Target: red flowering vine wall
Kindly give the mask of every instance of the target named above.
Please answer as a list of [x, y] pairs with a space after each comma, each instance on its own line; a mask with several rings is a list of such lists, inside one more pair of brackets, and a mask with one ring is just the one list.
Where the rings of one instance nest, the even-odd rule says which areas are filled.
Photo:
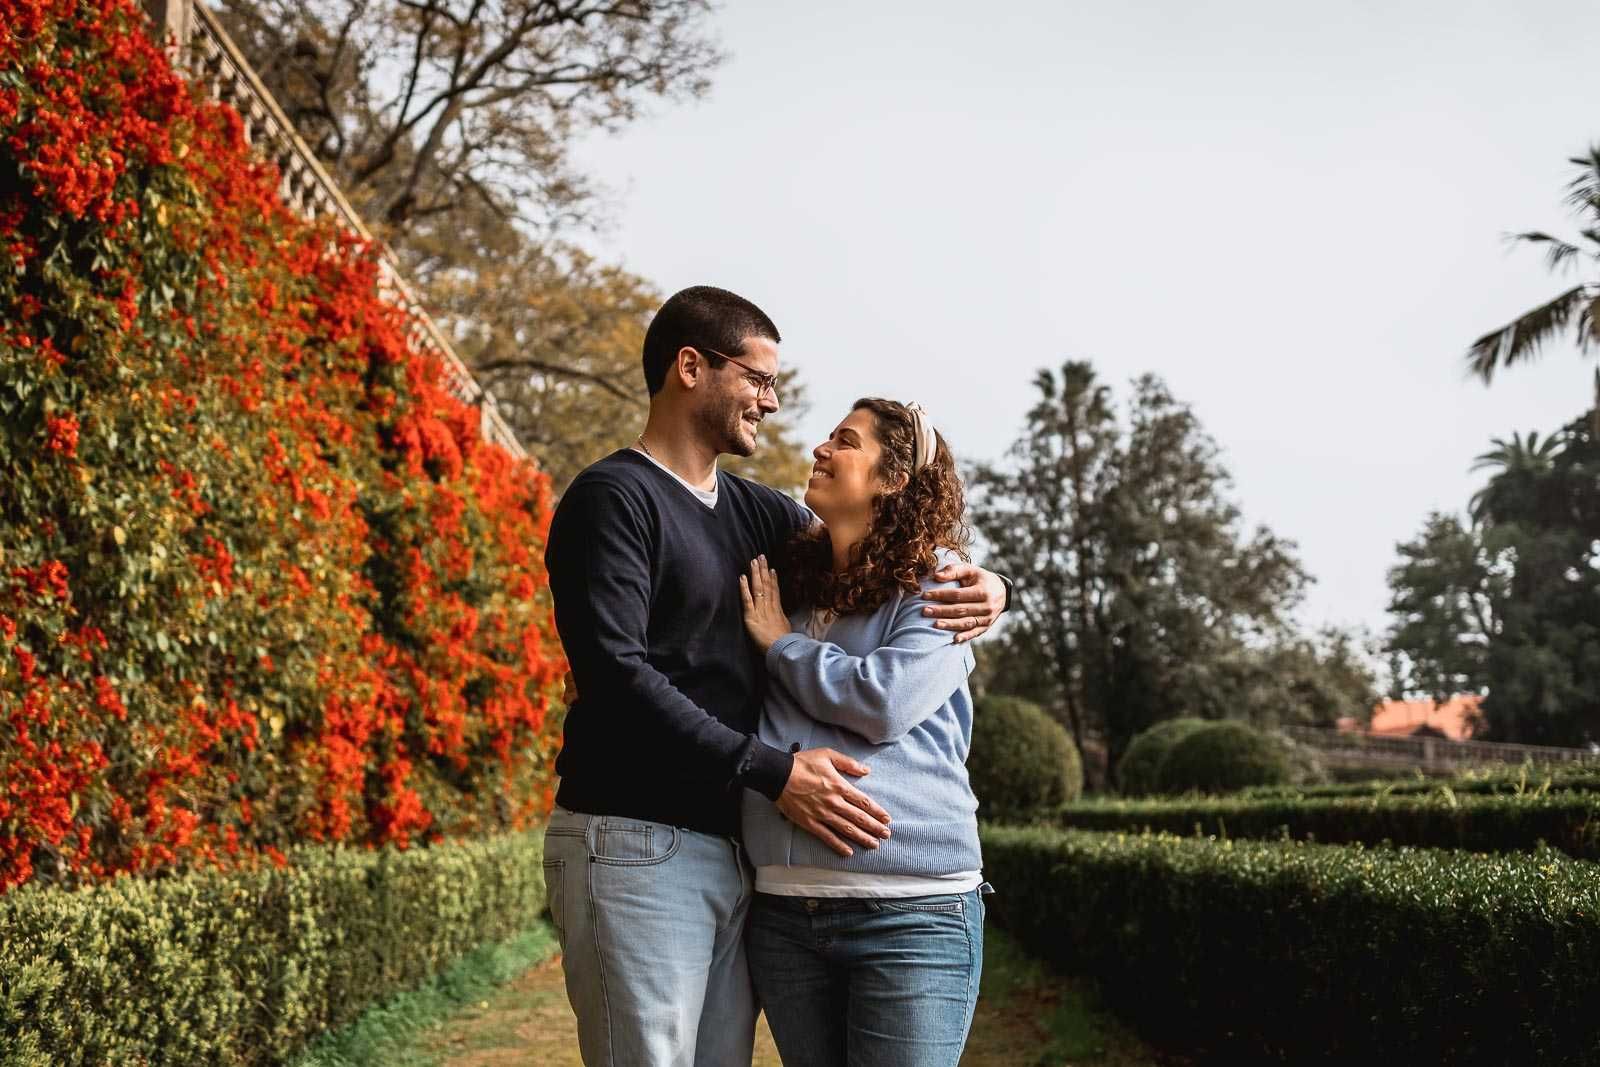
[[0, 890], [34, 879], [68, 881], [189, 864], [255, 862], [301, 840], [395, 843], [523, 825], [547, 811], [553, 725], [545, 713], [563, 667], [540, 563], [549, 513], [547, 482], [533, 467], [478, 439], [476, 412], [450, 396], [437, 362], [409, 345], [403, 313], [380, 299], [372, 251], [332, 226], [303, 223], [278, 201], [276, 172], [252, 158], [233, 110], [199, 97], [168, 65], [133, 0], [0, 0]]

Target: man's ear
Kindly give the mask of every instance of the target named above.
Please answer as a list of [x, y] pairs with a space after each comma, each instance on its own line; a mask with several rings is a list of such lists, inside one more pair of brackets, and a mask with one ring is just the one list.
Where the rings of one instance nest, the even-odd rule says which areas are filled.
[[677, 351], [674, 369], [683, 388], [689, 390], [694, 389], [701, 379], [706, 368], [705, 359], [698, 350], [691, 346], [684, 346]]

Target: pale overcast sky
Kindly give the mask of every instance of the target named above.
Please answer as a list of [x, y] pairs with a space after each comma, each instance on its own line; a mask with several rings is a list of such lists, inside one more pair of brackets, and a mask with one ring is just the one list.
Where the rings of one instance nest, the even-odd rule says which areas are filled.
[[1587, 408], [1593, 370], [1565, 343], [1486, 388], [1464, 377], [1462, 354], [1472, 339], [1559, 291], [1534, 250], [1509, 251], [1502, 234], [1528, 228], [1574, 229], [1561, 200], [1571, 157], [1598, 140], [1600, 3], [1555, 0], [1332, 2], [862, 2], [763, 0], [723, 5], [713, 22], [729, 56], [705, 101], [658, 111], [620, 134], [591, 140], [580, 159], [614, 191], [613, 223], [593, 245], [668, 292], [695, 283], [720, 284], [757, 300], [779, 323], [786, 364], [800, 366], [814, 402], [804, 435], [819, 440], [860, 394], [922, 400], [962, 458], [998, 458], [1019, 430], [1037, 367], [1088, 358], [1122, 395], [1131, 376], [1154, 371], [1193, 407], [1223, 450], [1246, 516], [1295, 541], [1316, 583], [1301, 614], [1307, 624], [1387, 625], [1385, 571], [1430, 509], [1461, 509], [1478, 481], [1467, 468], [1493, 435], [1554, 428]]

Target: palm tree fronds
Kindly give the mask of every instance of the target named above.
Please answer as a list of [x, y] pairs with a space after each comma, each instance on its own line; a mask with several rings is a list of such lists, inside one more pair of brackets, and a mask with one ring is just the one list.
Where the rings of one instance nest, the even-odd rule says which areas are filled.
[[1512, 241], [1547, 245], [1546, 254], [1546, 265], [1552, 271], [1558, 271], [1571, 260], [1581, 255], [1582, 251], [1578, 246], [1540, 231], [1530, 231], [1511, 235], [1508, 239]]
[[[1587, 355], [1600, 345], [1600, 280], [1574, 287], [1473, 342], [1466, 355], [1469, 372], [1488, 384], [1501, 367], [1531, 360], [1552, 337], [1572, 326], [1580, 353]], [[1547, 266], [1553, 273], [1575, 264], [1581, 255], [1600, 262], [1600, 143], [1592, 143], [1585, 154], [1569, 160], [1577, 171], [1567, 185], [1566, 201], [1582, 218], [1581, 238], [1591, 247], [1587, 252], [1579, 245], [1537, 230], [1510, 235], [1508, 240], [1544, 245]], [[1600, 436], [1600, 371], [1597, 371], [1593, 427]], [[1492, 453], [1479, 458], [1481, 465]]]
[[1560, 431], [1541, 440], [1538, 431], [1531, 431], [1525, 438], [1515, 431], [1510, 441], [1497, 437], [1491, 438], [1492, 449], [1475, 457], [1470, 469], [1474, 472], [1491, 468], [1494, 472], [1487, 484], [1474, 494], [1468, 505], [1469, 514], [1475, 524], [1482, 524], [1492, 515], [1497, 498], [1502, 496], [1510, 482], [1530, 483], [1538, 481], [1551, 471], [1555, 459], [1568, 443], [1567, 435]]
[[1559, 432], [1549, 435], [1541, 441], [1539, 431], [1530, 431], [1526, 437], [1514, 431], [1510, 441], [1497, 437], [1491, 438], [1491, 449], [1475, 458], [1471, 470], [1475, 471], [1488, 467], [1496, 467], [1506, 471], [1542, 471], [1547, 469], [1550, 462], [1565, 444], [1563, 435]]
[[1596, 439], [1600, 439], [1600, 366], [1595, 369], [1595, 403], [1591, 415], [1591, 432]]
[[1487, 384], [1491, 382], [1495, 372], [1502, 367], [1531, 360], [1545, 343], [1565, 329], [1575, 316], [1583, 314], [1594, 301], [1590, 285], [1580, 284], [1568, 290], [1545, 304], [1531, 310], [1501, 328], [1486, 334], [1473, 343], [1466, 356], [1470, 373], [1478, 376]]
[[1490, 467], [1499, 467], [1504, 465], [1504, 457], [1510, 450], [1511, 446], [1500, 437], [1491, 437], [1492, 449], [1475, 457], [1469, 469], [1474, 472]]
[[1586, 303], [1579, 309], [1575, 327], [1575, 332], [1582, 350], [1587, 351], [1590, 344], [1600, 342], [1600, 322], [1596, 316], [1597, 304], [1600, 304], [1600, 295]]
[[1592, 145], [1587, 156], [1572, 157], [1569, 162], [1579, 169], [1579, 173], [1569, 182], [1566, 200], [1571, 206], [1600, 214], [1600, 145]]

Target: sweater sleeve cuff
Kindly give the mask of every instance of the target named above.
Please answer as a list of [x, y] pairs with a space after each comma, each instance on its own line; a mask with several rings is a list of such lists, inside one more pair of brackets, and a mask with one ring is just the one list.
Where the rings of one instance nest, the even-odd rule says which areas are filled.
[[785, 788], [793, 767], [793, 754], [766, 744], [758, 739], [752, 737], [749, 748], [741, 761], [738, 784], [757, 791], [775, 803]]
[[765, 666], [769, 675], [776, 675], [783, 660], [784, 652], [796, 644], [809, 639], [805, 635], [798, 632], [790, 632], [781, 636], [770, 646], [765, 655]]

